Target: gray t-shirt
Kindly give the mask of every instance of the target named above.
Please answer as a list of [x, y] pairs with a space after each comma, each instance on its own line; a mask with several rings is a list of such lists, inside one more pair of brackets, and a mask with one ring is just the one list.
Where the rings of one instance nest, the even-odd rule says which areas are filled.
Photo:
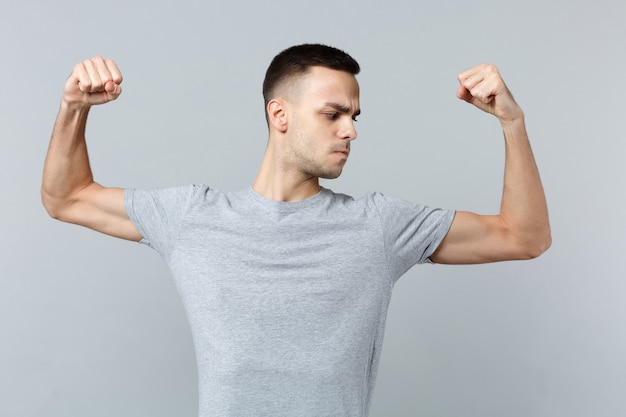
[[201, 416], [290, 416], [367, 416], [382, 344], [385, 320], [392, 289], [397, 279], [416, 263], [427, 262], [447, 232], [454, 216], [454, 211], [431, 208], [374, 193], [358, 199], [324, 189], [308, 200], [288, 203], [265, 199], [250, 188], [238, 192], [224, 193], [201, 185], [158, 190], [126, 190], [125, 201], [127, 212], [148, 245], [158, 251], [169, 266], [187, 313], [194, 341], [198, 366]]

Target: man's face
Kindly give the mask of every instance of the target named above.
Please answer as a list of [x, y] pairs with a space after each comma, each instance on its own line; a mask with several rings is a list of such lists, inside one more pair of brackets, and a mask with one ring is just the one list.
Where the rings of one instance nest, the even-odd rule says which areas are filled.
[[356, 139], [357, 134], [354, 124], [360, 111], [359, 100], [359, 86], [354, 76], [349, 73], [318, 66], [310, 68], [308, 73], [297, 82], [297, 91], [289, 102], [289, 121], [287, 130], [286, 157], [289, 165], [307, 176], [326, 178], [335, 178], [340, 175], [349, 155], [351, 141]]

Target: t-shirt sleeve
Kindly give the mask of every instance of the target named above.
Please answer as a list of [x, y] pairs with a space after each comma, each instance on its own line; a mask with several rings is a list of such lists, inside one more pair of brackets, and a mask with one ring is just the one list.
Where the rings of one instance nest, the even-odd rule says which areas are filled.
[[173, 248], [176, 237], [194, 194], [198, 192], [198, 186], [185, 186], [150, 190], [132, 189], [126, 189], [124, 195], [125, 208], [131, 220], [143, 238], [140, 242], [158, 251], [163, 257], [168, 258]]
[[455, 214], [454, 210], [434, 208], [419, 204], [409, 202], [393, 197], [385, 196], [379, 193], [374, 193], [372, 197], [380, 216], [384, 242], [387, 253], [387, 259], [393, 276], [396, 280], [415, 264], [426, 263], [431, 263], [429, 258], [435, 251], [447, 233], [450, 227]]

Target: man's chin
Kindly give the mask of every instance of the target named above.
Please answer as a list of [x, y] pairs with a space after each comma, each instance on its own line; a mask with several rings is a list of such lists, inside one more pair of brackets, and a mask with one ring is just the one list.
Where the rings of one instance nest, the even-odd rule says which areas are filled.
[[339, 172], [328, 172], [324, 173], [321, 175], [319, 175], [319, 178], [326, 179], [335, 179], [339, 177], [341, 175], [342, 171], [342, 170], [337, 171]]

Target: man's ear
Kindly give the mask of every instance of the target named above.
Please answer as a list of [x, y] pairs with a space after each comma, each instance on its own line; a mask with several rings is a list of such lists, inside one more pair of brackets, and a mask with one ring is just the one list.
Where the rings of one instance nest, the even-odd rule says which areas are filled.
[[268, 117], [268, 121], [271, 127], [284, 134], [287, 130], [287, 121], [286, 102], [281, 99], [273, 99], [268, 102], [266, 110]]

